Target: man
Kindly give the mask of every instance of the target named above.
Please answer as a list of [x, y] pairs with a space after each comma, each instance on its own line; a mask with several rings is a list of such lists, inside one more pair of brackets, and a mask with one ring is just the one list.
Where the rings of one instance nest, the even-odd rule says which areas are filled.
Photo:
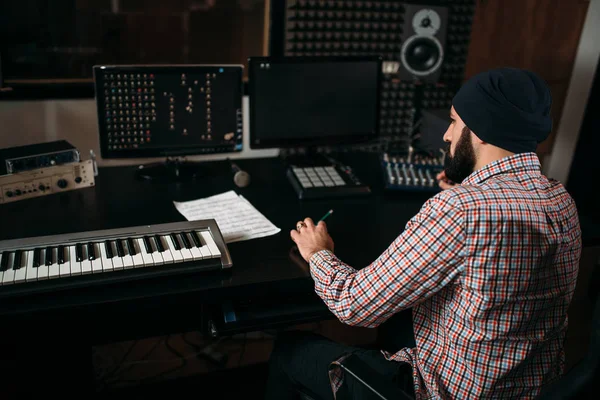
[[452, 122], [443, 136], [449, 147], [445, 172], [438, 177], [443, 191], [429, 199], [385, 252], [365, 268], [355, 269], [336, 257], [332, 238], [328, 235], [325, 223], [314, 224], [310, 218], [300, 221], [291, 236], [303, 258], [309, 263], [316, 292], [340, 321], [353, 326], [376, 327], [402, 310], [412, 309], [416, 345], [403, 348], [394, 354], [346, 347], [315, 335], [282, 335], [272, 352], [267, 398], [289, 398], [295, 385], [320, 398], [335, 398], [341, 389], [356, 394], [360, 386], [336, 367], [336, 361], [353, 351], [390, 381], [399, 379], [404, 367], [412, 371], [412, 388], [418, 399], [535, 398], [543, 386], [561, 375], [564, 364], [563, 344], [567, 326], [567, 312], [575, 286], [581, 249], [580, 229], [576, 207], [562, 185], [543, 176], [535, 150], [551, 131], [551, 96], [547, 85], [533, 72], [512, 68], [501, 68], [478, 74], [465, 83], [454, 97], [450, 113]]

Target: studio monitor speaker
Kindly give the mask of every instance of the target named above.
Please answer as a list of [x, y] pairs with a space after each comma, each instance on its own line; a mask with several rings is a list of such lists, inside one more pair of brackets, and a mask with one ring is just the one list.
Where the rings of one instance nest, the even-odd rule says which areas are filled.
[[409, 80], [418, 80], [422, 82], [433, 83], [437, 82], [440, 77], [444, 60], [448, 19], [448, 11], [446, 7], [426, 5], [406, 4], [405, 9], [403, 26], [401, 36], [400, 63], [398, 73], [400, 79]]

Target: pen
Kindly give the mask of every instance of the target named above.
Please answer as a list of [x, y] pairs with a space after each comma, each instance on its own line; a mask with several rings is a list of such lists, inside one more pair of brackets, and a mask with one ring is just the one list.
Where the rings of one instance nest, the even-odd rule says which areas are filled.
[[334, 212], [333, 211], [332, 209], [328, 211], [318, 222], [323, 221], [330, 215]]

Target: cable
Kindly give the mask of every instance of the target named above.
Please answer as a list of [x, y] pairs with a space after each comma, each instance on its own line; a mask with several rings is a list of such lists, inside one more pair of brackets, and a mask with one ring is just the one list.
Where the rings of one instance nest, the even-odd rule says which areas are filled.
[[113, 370], [109, 372], [100, 379], [100, 383], [104, 383], [104, 386], [99, 390], [103, 390], [107, 387], [106, 383], [110, 378], [112, 376], [119, 370], [138, 342], [136, 339], [126, 352], [122, 358], [120, 362], [117, 363], [117, 365]]

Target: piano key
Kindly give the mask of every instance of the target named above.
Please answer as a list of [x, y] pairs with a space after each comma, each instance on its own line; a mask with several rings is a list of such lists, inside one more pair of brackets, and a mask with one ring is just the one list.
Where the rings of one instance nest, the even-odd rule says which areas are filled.
[[113, 257], [113, 253], [112, 248], [111, 241], [107, 240], [104, 243], [105, 253], [107, 258], [110, 259]]
[[165, 251], [165, 249], [161, 241], [160, 240], [160, 236], [158, 235], [154, 235], [154, 240], [156, 247], [157, 251], [161, 252], [161, 253]]
[[155, 238], [157, 245], [159, 245], [164, 249], [161, 253], [162, 256], [165, 263], [174, 263], [174, 258], [168, 246], [168, 243], [167, 238], [162, 236], [156, 235]]
[[151, 255], [146, 251], [145, 242], [142, 238], [138, 238], [140, 239], [137, 239], [140, 250], [140, 253], [142, 256], [144, 263], [145, 266], [151, 266], [155, 263]]
[[59, 265], [59, 273], [60, 277], [64, 277], [71, 276], [71, 262], [70, 253], [65, 246], [59, 245], [57, 251], [57, 261]]
[[73, 246], [69, 246], [67, 250], [69, 254], [70, 265], [70, 269], [71, 275], [81, 275], [82, 272], [81, 267], [81, 262], [77, 260], [77, 256], [76, 247], [74, 244]]
[[46, 249], [42, 248], [40, 248], [40, 263], [38, 269], [38, 275], [37, 279], [40, 280], [48, 279], [49, 267], [46, 265], [45, 260], [45, 255]]
[[184, 263], [185, 262], [194, 261], [194, 257], [189, 249], [188, 249], [184, 246], [182, 246], [180, 250], [181, 255], [182, 254]]
[[149, 241], [152, 251], [151, 255], [153, 259], [154, 265], [160, 265], [164, 264], [164, 260], [161, 253], [157, 250], [155, 242], [149, 238]]
[[[93, 252], [94, 256], [94, 258], [91, 262], [92, 273], [98, 273], [103, 272], [103, 266], [102, 261], [100, 257], [100, 248], [104, 246], [101, 246], [100, 243], [95, 243], [95, 242], [88, 244], [88, 246], [89, 250]], [[91, 248], [90, 249], [90, 244], [91, 244]]]
[[144, 236], [143, 239], [143, 241], [146, 253], [150, 254], [153, 252], [151, 244], [148, 236]]
[[87, 246], [82, 245], [81, 248], [82, 252], [81, 267], [81, 273], [84, 274], [91, 274], [92, 272], [92, 263], [89, 259], [88, 251]]
[[127, 239], [130, 240], [133, 247], [134, 253], [135, 255], [132, 256], [134, 267], [135, 268], [142, 267], [146, 264], [144, 264], [144, 260], [141, 251], [141, 249], [136, 239], [132, 239], [131, 238]]
[[182, 254], [181, 250], [176, 249], [175, 245], [172, 240], [170, 241], [167, 240], [167, 246], [173, 258], [175, 264], [176, 263], [183, 262], [184, 260], [183, 254]]
[[99, 259], [101, 260], [103, 273], [104, 272], [109, 272], [114, 270], [113, 264], [112, 262], [112, 258], [109, 258], [107, 253], [107, 249], [110, 250], [110, 246], [105, 243], [107, 242], [105, 242], [101, 245], [99, 245], [100, 250], [100, 254]]
[[28, 261], [29, 253], [34, 253], [31, 251], [22, 251], [21, 264], [21, 266], [15, 270], [14, 284], [15, 283], [20, 283], [25, 281], [26, 280], [26, 276]]
[[1, 281], [0, 282], [3, 285], [13, 284], [14, 283], [14, 279], [15, 271], [12, 266], [14, 262], [15, 252], [10, 252], [9, 254], [8, 252], [7, 262], [8, 268], [3, 272], [3, 276]]
[[122, 258], [124, 268], [133, 268], [134, 266], [132, 257], [127, 249], [128, 247], [125, 240], [119, 239], [116, 241], [121, 244], [124, 251], [124, 254]]
[[213, 238], [209, 232], [207, 231], [201, 231], [200, 233], [202, 236], [212, 255], [212, 256], [216, 257], [220, 257], [221, 253], [216, 244]]
[[96, 254], [95, 247], [93, 242], [91, 242], [87, 244], [87, 250], [88, 254], [87, 259], [91, 261], [95, 260], [96, 258]]
[[137, 253], [134, 242], [132, 238], [127, 238], [126, 242], [129, 253], [132, 257], [136, 255]]
[[193, 242], [196, 247], [200, 248], [203, 246], [201, 241], [196, 232], [195, 231], [191, 231], [190, 233], [189, 231], [189, 236], [191, 237]]
[[[26, 276], [26, 282], [37, 280], [37, 275], [39, 262], [37, 266], [35, 265], [36, 261], [36, 256], [39, 261], [39, 248], [33, 249], [35, 250], [28, 251], [27, 257]], [[37, 249], [37, 255], [35, 254]]]
[[179, 238], [180, 238], [185, 248], [190, 249], [192, 248], [190, 241], [189, 241], [185, 232], [180, 232], [179, 234]]
[[[41, 262], [41, 250], [40, 248], [36, 248], [34, 249], [33, 262], [33, 268], [38, 268]], [[37, 277], [37, 272], [36, 275]]]
[[111, 248], [113, 255], [112, 259], [113, 267], [116, 270], [122, 269], [124, 268], [122, 256], [119, 256], [117, 246], [117, 241], [111, 241]]
[[194, 237], [195, 235], [200, 245], [199, 249], [204, 259], [205, 258], [213, 258], [213, 256], [207, 245], [204, 240], [197, 232], [190, 232], [190, 236]]
[[125, 252], [121, 241], [122, 240], [118, 239], [114, 241], [116, 248], [118, 257], [119, 257], [123, 258], [125, 256]]
[[8, 269], [8, 260], [11, 253], [9, 252], [3, 252], [2, 255], [2, 257], [0, 261], [0, 272]]
[[[190, 246], [189, 250], [192, 255], [194, 260], [201, 260], [205, 258], [203, 254], [198, 247], [194, 246]], [[184, 232], [184, 233], [181, 234], [190, 245], [193, 241], [192, 240], [188, 235], [188, 234]]]
[[81, 262], [83, 261], [83, 252], [82, 245], [78, 243], [78, 244], [75, 245], [76, 255], [76, 261]]
[[12, 266], [13, 269], [16, 270], [20, 269], [22, 265], [21, 263], [22, 261], [21, 256], [22, 258], [22, 251], [20, 250], [15, 250], [14, 255]]
[[174, 249], [179, 251], [180, 249], [181, 251], [181, 246], [177, 237], [174, 233], [172, 233], [168, 236], [170, 236]]
[[53, 254], [52, 247], [46, 247], [45, 257], [45, 261], [44, 262], [46, 266], [48, 266], [52, 265], [53, 261], [53, 257], [52, 259]]
[[57, 260], [59, 265], [65, 263], [65, 248], [63, 245], [59, 245], [58, 248], [58, 258]]
[[[50, 261], [50, 265], [48, 265], [49, 269], [48, 270], [48, 277], [51, 279], [60, 277], [60, 268], [57, 261], [58, 251], [57, 247], [52, 247], [48, 252], [47, 250], [46, 258], [46, 262]], [[50, 256], [47, 255], [50, 254]]]

